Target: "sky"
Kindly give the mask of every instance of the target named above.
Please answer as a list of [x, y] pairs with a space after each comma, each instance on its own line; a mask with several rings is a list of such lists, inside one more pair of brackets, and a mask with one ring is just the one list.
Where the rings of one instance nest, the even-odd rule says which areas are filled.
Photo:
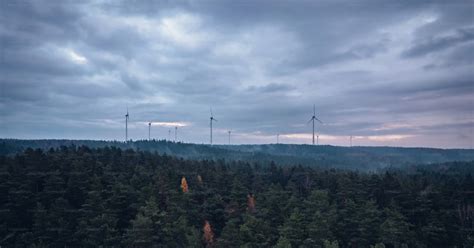
[[231, 129], [231, 144], [252, 144], [275, 143], [277, 134], [281, 143], [311, 144], [312, 126], [308, 124], [315, 106], [317, 116], [324, 124], [315, 123], [320, 144], [349, 146], [349, 137], [353, 135], [353, 145], [458, 148], [472, 148], [474, 140], [474, 1], [361, 0], [355, 1], [330, 0], [308, 1], [260, 0], [166, 1], [18, 1], [2, 0], [0, 6], [0, 138], [40, 139], [88, 139], [123, 140], [125, 135], [125, 113], [129, 110], [129, 137], [134, 140], [148, 138], [148, 123], [152, 121], [151, 136], [156, 139], [168, 139], [169, 130], [178, 127], [178, 141], [208, 144], [210, 107], [217, 121], [214, 125], [214, 143], [226, 144]]

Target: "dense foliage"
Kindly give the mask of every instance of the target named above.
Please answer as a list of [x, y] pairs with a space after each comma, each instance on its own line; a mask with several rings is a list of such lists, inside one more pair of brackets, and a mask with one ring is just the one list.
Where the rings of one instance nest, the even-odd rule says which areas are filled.
[[0, 245], [6, 247], [23, 246], [47, 247], [283, 247], [474, 247], [473, 223], [474, 211], [474, 197], [473, 162], [448, 163], [435, 166], [412, 167], [401, 170], [387, 170], [378, 174], [300, 166], [281, 167], [274, 164], [250, 164], [246, 162], [226, 162], [222, 160], [187, 160], [155, 153], [115, 148], [90, 148], [82, 146], [51, 149], [47, 151], [28, 149], [13, 156], [0, 156]]
[[141, 140], [130, 142], [87, 140], [32, 140], [0, 139], [0, 155], [12, 155], [23, 151], [27, 148], [38, 148], [46, 150], [63, 146], [86, 146], [91, 148], [116, 147], [123, 149], [130, 149], [154, 152], [171, 155], [187, 159], [198, 160], [206, 159], [213, 160], [226, 159], [227, 161], [234, 160], [240, 160], [252, 163], [269, 163], [276, 160], [281, 165], [290, 165], [299, 164], [314, 167], [348, 169], [362, 171], [375, 171], [382, 168], [393, 167], [403, 167], [409, 165], [439, 163], [454, 161], [474, 161], [474, 149], [447, 149], [425, 148], [377, 147], [347, 147], [324, 145], [269, 144], [261, 145], [209, 145], [174, 142], [162, 140]]

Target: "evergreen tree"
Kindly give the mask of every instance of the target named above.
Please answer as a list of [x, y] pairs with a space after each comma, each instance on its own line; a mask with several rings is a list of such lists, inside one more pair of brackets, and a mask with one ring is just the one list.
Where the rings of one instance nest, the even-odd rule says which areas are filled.
[[257, 218], [251, 215], [244, 215], [244, 223], [240, 226], [239, 233], [241, 247], [269, 247], [272, 241], [271, 238], [270, 226], [263, 220]]
[[75, 235], [76, 240], [79, 240], [85, 247], [110, 246], [117, 246], [119, 243], [118, 233], [116, 227], [117, 219], [115, 215], [106, 211], [102, 197], [102, 185], [99, 178], [96, 176], [91, 179], [91, 189], [88, 193], [88, 197], [82, 208], [82, 215], [79, 221], [79, 225]]
[[35, 244], [47, 244], [51, 242], [53, 237], [50, 234], [50, 223], [48, 223], [48, 214], [46, 209], [45, 208], [41, 203], [37, 203], [37, 204], [36, 208], [34, 212], [33, 233], [35, 233], [36, 238], [34, 239]]
[[303, 216], [299, 209], [295, 209], [293, 212], [284, 224], [280, 229], [280, 237], [284, 237], [286, 239], [291, 243], [292, 247], [299, 247], [306, 238], [307, 236], [306, 228], [306, 224]]
[[130, 247], [152, 247], [155, 239], [154, 227], [153, 222], [148, 216], [144, 216], [144, 213], [139, 212], [135, 218], [131, 222], [132, 225], [130, 229], [127, 230], [125, 238], [126, 245]]
[[404, 243], [408, 243], [407, 241], [411, 239], [412, 235], [410, 229], [410, 224], [406, 220], [406, 218], [394, 208], [388, 208], [384, 209], [385, 221], [381, 225], [381, 239], [382, 243], [398, 248]]
[[284, 237], [280, 237], [278, 240], [277, 244], [276, 244], [275, 248], [291, 248], [294, 246], [292, 246], [290, 241], [286, 238]]
[[242, 242], [239, 235], [240, 232], [239, 227], [240, 221], [241, 223], [240, 218], [232, 218], [227, 221], [221, 233], [220, 237], [217, 238], [216, 246], [217, 248], [240, 247]]
[[328, 240], [325, 240], [323, 244], [323, 248], [339, 248], [339, 245], [337, 241], [334, 241], [332, 242]]
[[153, 196], [151, 196], [144, 206], [140, 208], [136, 216], [131, 222], [131, 226], [125, 234], [125, 242], [128, 246], [137, 247], [150, 247], [155, 246], [163, 241], [164, 235], [162, 229], [164, 213], [160, 209], [157, 202], [156, 198]]
[[328, 192], [320, 190], [313, 190], [305, 203], [305, 215], [309, 222], [307, 227], [309, 239], [305, 241], [305, 246], [309, 247], [312, 246], [322, 246], [325, 239], [332, 238], [331, 226], [334, 224], [335, 218], [335, 211], [334, 207], [330, 206], [329, 201]]

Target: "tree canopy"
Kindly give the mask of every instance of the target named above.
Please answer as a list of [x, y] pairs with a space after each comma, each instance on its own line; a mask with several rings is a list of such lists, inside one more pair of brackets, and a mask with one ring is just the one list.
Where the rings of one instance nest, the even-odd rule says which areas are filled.
[[473, 178], [474, 162], [455, 162], [426, 166], [414, 166], [401, 169], [388, 169], [375, 173], [364, 173], [339, 169], [326, 169], [302, 165], [286, 166], [256, 162], [213, 160], [188, 160], [147, 151], [125, 150], [113, 147], [97, 148], [64, 146], [47, 150], [27, 149], [14, 155], [0, 155], [0, 245], [7, 247], [25, 246], [44, 247], [278, 247], [472, 247], [474, 243], [473, 223], [474, 213], [474, 183]]

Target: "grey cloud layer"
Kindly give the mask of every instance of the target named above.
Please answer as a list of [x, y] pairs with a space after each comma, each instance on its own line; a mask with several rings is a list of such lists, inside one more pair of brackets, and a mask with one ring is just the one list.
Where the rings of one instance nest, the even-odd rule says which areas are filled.
[[[474, 25], [472, 17], [473, 1], [454, 1], [447, 4], [442, 1], [344, 1], [182, 1], [93, 2], [3, 1], [0, 19], [1, 56], [0, 67], [0, 83], [1, 137], [123, 139], [122, 119], [126, 106], [130, 108], [132, 120], [131, 134], [134, 139], [146, 138], [146, 121], [180, 121], [188, 123], [180, 132], [185, 142], [206, 142], [209, 109], [211, 105], [219, 121], [216, 126], [218, 141], [226, 142], [224, 130], [233, 129], [238, 142], [270, 142], [270, 137], [277, 133], [300, 134], [311, 131], [306, 124], [315, 103], [320, 117], [326, 124], [318, 128], [322, 135], [334, 137], [332, 142], [340, 145], [346, 135], [365, 136], [411, 136], [403, 145], [449, 147], [471, 147], [473, 142], [473, 70]], [[156, 127], [155, 135], [160, 138], [167, 138], [167, 128]], [[287, 142], [310, 142], [304, 139], [287, 139]], [[437, 141], [431, 136], [436, 133], [445, 135]]]
[[474, 40], [474, 28], [470, 28], [466, 29], [460, 29], [456, 30], [454, 34], [438, 37], [431, 37], [427, 40], [424, 40], [419, 42], [405, 52], [404, 51], [404, 56], [409, 57], [415, 57], [422, 56], [426, 55], [430, 53], [437, 52], [450, 48], [456, 45]]

